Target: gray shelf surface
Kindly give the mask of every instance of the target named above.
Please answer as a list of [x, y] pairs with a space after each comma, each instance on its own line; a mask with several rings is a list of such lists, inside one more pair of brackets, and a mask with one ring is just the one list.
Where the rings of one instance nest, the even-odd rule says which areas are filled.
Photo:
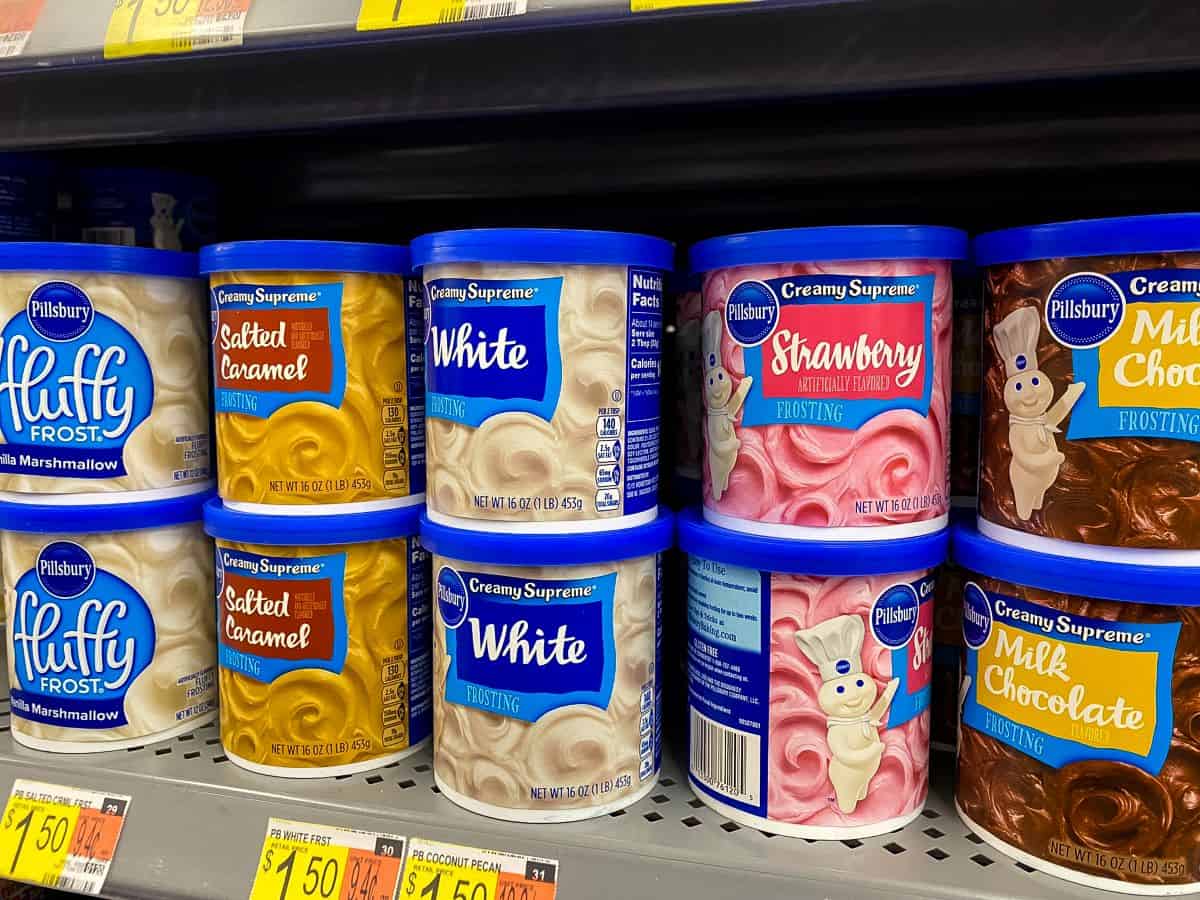
[[[244, 48], [105, 63], [100, 53], [110, 3], [97, 0], [48, 0], [24, 55], [0, 64], [0, 148], [77, 147], [437, 120], [639, 109], [637, 124], [644, 133], [660, 127], [656, 110], [687, 106], [714, 110], [708, 126], [720, 132], [726, 110], [747, 104], [1068, 81], [1101, 76], [1184, 75], [1200, 68], [1200, 4], [1163, 0], [1008, 0], [1004, 3], [951, 0], [778, 0], [633, 14], [627, 0], [530, 0], [526, 15], [422, 28], [360, 33], [353, 30], [359, 0], [255, 0], [247, 20]], [[954, 100], [937, 100], [892, 126], [911, 131], [935, 130], [945, 109], [971, 109], [975, 97], [965, 93]], [[763, 121], [819, 133], [827, 115], [795, 111]], [[1158, 91], [1121, 102], [1121, 111], [1155, 107]], [[530, 139], [556, 135], [558, 125], [537, 123], [526, 131]]]
[[260, 776], [239, 769], [224, 756], [215, 724], [176, 739], [130, 750], [80, 756], [61, 756], [27, 751], [11, 741], [9, 701], [0, 700], [0, 790], [6, 798], [14, 778], [30, 778], [64, 785], [129, 794], [133, 799], [104, 894], [114, 898], [236, 898], [248, 895], [269, 817], [381, 831], [560, 860], [559, 897], [563, 900], [600, 900], [644, 898], [838, 900], [973, 898], [980, 900], [1101, 900], [1114, 895], [1075, 886], [1027, 869], [987, 847], [959, 821], [950, 799], [949, 756], [934, 759], [940, 771], [924, 814], [906, 828], [881, 837], [841, 842], [811, 842], [769, 835], [731, 823], [695, 799], [676, 760], [667, 753], [659, 788], [633, 808], [595, 820], [563, 825], [524, 825], [500, 822], [464, 812], [439, 795], [433, 781], [431, 753], [426, 751], [375, 772], [337, 778], [297, 781]]

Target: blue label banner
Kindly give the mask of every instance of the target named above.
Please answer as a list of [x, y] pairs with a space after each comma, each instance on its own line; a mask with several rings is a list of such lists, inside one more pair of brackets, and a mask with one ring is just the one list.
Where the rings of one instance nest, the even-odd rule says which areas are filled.
[[[443, 624], [451, 660], [445, 694], [448, 701], [531, 722], [557, 708], [585, 703], [606, 710], [612, 695], [616, 663], [613, 609], [617, 573], [582, 579], [517, 578], [464, 570], [456, 572], [466, 590], [466, 610], [455, 627]], [[440, 585], [449, 566], [437, 574]]]
[[424, 287], [429, 320], [426, 350], [427, 416], [477, 427], [493, 415], [506, 412], [527, 412], [550, 422], [557, 407], [560, 392], [562, 363], [558, 335], [558, 317], [563, 278], [481, 279], [442, 278], [429, 281]]

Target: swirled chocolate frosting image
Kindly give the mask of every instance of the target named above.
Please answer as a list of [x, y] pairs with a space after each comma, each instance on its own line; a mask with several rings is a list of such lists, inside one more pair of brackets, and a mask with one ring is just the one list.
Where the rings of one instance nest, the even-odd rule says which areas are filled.
[[[989, 266], [985, 271], [980, 513], [989, 522], [1035, 535], [1088, 544], [1131, 548], [1200, 549], [1200, 392], [1196, 324], [1200, 308], [1200, 253], [1172, 253], [1048, 260]], [[1056, 336], [1049, 327], [1047, 312], [1068, 331], [1095, 311], [1099, 292], [1113, 297], [1113, 328]], [[1090, 309], [1071, 288], [1076, 281], [1089, 291]], [[1084, 345], [1098, 334], [1099, 344]], [[1093, 318], [1104, 326], [1104, 313]]]
[[[1063, 696], [1072, 734], [1090, 734], [1091, 750], [1075, 744], [1054, 767], [1029, 754], [1047, 752], [1052, 739], [1029, 727], [979, 711], [978, 728], [968, 724], [968, 709], [959, 736], [956, 800], [961, 810], [977, 827], [1039, 859], [1090, 875], [1142, 885], [1176, 885], [1200, 882], [1200, 609], [1103, 601], [1025, 587], [971, 574], [976, 585], [992, 597], [997, 614], [993, 631], [1014, 608], [1018, 617], [1045, 613], [1059, 631], [1061, 613], [1070, 614], [1072, 623], [1128, 623], [1145, 631], [1176, 636], [1173, 658], [1158, 660], [1156, 653], [1125, 652], [1116, 681], [1123, 704], [1110, 705], [1104, 676], [1081, 655], [1097, 648], [1066, 643], [1057, 679], [1053, 662], [1045, 663], [1046, 676], [1040, 683], [1032, 672], [1037, 663], [1013, 654], [1016, 688], [1049, 684]], [[1004, 707], [1001, 698], [1014, 680], [984, 664], [992, 659], [991, 644], [980, 652], [979, 681], [990, 680], [991, 698], [981, 698], [982, 705]], [[1170, 681], [1170, 704], [1138, 704], [1154, 694], [1153, 679], [1138, 678], [1136, 656], [1163, 667], [1159, 684]], [[1118, 751], [1136, 747], [1138, 730], [1154, 733], [1154, 742], [1141, 745], [1155, 761], [1144, 766], [1111, 758]], [[985, 733], [988, 721], [999, 722], [1012, 744]], [[1129, 710], [1139, 708], [1138, 728], [1129, 729]], [[1024, 649], [1033, 654], [1035, 641], [1026, 633]], [[1019, 630], [1009, 630], [1008, 645], [1011, 650]], [[1098, 717], [1110, 719], [1102, 726], [1087, 726]], [[1029, 753], [1015, 747], [1027, 738]], [[1112, 670], [1108, 655], [1100, 665]], [[1007, 611], [995, 598], [1007, 598]], [[1069, 672], [1076, 687], [1064, 683]]]

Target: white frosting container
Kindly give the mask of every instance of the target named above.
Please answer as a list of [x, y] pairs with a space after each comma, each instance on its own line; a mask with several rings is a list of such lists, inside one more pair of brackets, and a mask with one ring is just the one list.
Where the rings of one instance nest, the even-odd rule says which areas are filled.
[[516, 822], [565, 822], [597, 817], [631, 806], [655, 788], [661, 765], [662, 697], [661, 661], [662, 553], [672, 543], [673, 519], [666, 511], [649, 524], [597, 536], [563, 534], [539, 536], [476, 533], [421, 520], [421, 542], [433, 555], [434, 600], [434, 774], [437, 787], [456, 804], [483, 815]]

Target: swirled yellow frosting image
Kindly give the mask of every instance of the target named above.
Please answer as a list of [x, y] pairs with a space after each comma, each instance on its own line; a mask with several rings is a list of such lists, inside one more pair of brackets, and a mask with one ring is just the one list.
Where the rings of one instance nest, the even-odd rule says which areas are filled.
[[254, 772], [292, 777], [327, 777], [378, 768], [416, 751], [430, 735], [432, 715], [428, 556], [415, 541], [417, 509], [407, 508], [360, 514], [371, 518], [351, 543], [336, 543], [344, 517], [303, 516], [281, 521], [231, 509], [217, 501], [206, 510], [206, 527], [217, 539], [216, 575], [222, 744], [229, 759]]
[[428, 234], [413, 241], [413, 262], [421, 267], [428, 318], [426, 345], [428, 473], [427, 505], [431, 519], [465, 528], [480, 520], [520, 523], [523, 530], [552, 530], [569, 521], [578, 530], [619, 529], [654, 519], [657, 505], [663, 278], [672, 261], [672, 245], [656, 238], [612, 232], [524, 229], [482, 229]]
[[280, 506], [355, 504], [354, 509], [367, 510], [420, 503], [425, 488], [423, 311], [417, 283], [405, 276], [409, 266], [407, 249], [399, 246], [305, 241], [265, 241], [213, 245], [201, 251], [201, 270], [209, 273], [213, 326], [213, 353], [219, 494], [226, 503], [250, 511], [268, 512]]
[[195, 255], [139, 248], [50, 243], [0, 244], [0, 491], [25, 494], [107, 495], [76, 497], [81, 502], [140, 501], [202, 490], [210, 478], [209, 361], [204, 296]]
[[[564, 822], [600, 816], [631, 805], [652, 790], [659, 776], [661, 723], [661, 553], [672, 540], [672, 517], [664, 513], [652, 523], [599, 536], [575, 536], [550, 548], [542, 542], [564, 536], [480, 534], [423, 521], [421, 542], [433, 551], [434, 608], [434, 774], [439, 790], [459, 806], [496, 818], [528, 822]], [[503, 565], [495, 560], [517, 557], [518, 546], [530, 565]], [[605, 555], [629, 557], [599, 562]]]
[[216, 639], [212, 604], [212, 544], [199, 521], [205, 494], [145, 502], [122, 504], [110, 513], [95, 514], [96, 507], [46, 506], [0, 503], [0, 553], [7, 616], [7, 663], [11, 692], [13, 737], [18, 743], [40, 750], [74, 753], [121, 749], [186, 733], [216, 718]]

